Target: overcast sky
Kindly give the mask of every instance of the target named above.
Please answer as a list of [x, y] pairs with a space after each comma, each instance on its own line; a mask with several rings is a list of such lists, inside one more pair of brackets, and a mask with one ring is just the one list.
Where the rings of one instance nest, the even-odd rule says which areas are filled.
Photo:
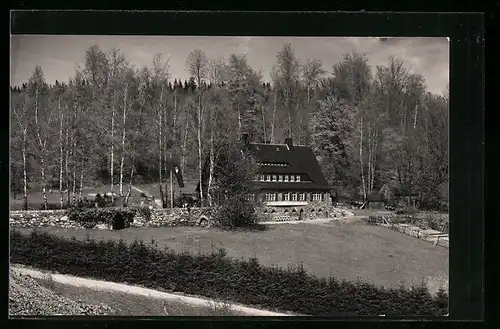
[[137, 67], [150, 66], [155, 53], [161, 53], [169, 59], [171, 78], [187, 79], [186, 59], [190, 51], [198, 48], [204, 51], [208, 57], [228, 57], [231, 53], [246, 54], [249, 64], [256, 70], [262, 70], [264, 80], [269, 81], [270, 70], [276, 61], [276, 55], [286, 42], [291, 42], [297, 56], [302, 63], [307, 59], [318, 59], [322, 61], [326, 70], [331, 74], [333, 65], [341, 60], [343, 54], [354, 50], [366, 54], [373, 69], [378, 65], [386, 64], [390, 55], [401, 58], [409, 69], [424, 76], [429, 91], [441, 94], [449, 81], [449, 44], [447, 38], [402, 38], [382, 40], [377, 38], [337, 37], [235, 37], [139, 36], [73, 36], [69, 35], [25, 36], [16, 35], [11, 37], [11, 85], [20, 85], [28, 79], [36, 65], [41, 65], [48, 83], [52, 83], [56, 80], [67, 81], [69, 77], [74, 75], [76, 65], [82, 65], [86, 48], [96, 44], [106, 51], [114, 47], [120, 49], [126, 56], [129, 62]]

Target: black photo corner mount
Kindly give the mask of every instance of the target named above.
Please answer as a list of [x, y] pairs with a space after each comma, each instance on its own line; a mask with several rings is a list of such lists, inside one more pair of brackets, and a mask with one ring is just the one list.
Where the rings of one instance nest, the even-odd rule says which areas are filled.
[[[397, 13], [343, 12], [339, 13], [217, 12], [75, 11], [13, 11], [11, 15], [11, 34], [124, 35], [219, 35], [252, 36], [335, 36], [382, 37], [386, 36], [417, 37], [449, 37], [450, 59], [450, 236], [449, 280], [450, 315], [446, 317], [422, 318], [399, 317], [337, 318], [318, 317], [256, 318], [235, 318], [230, 320], [218, 317], [210, 318], [210, 324], [206, 323], [206, 318], [193, 317], [177, 318], [156, 318], [162, 321], [144, 321], [140, 318], [116, 318], [108, 317], [97, 319], [88, 318], [83, 321], [72, 321], [68, 318], [45, 322], [13, 320], [12, 325], [21, 327], [31, 325], [57, 327], [111, 327], [125, 325], [122, 321], [127, 320], [127, 325], [146, 327], [171, 325], [177, 328], [197, 326], [201, 325], [232, 328], [235, 324], [247, 327], [299, 327], [312, 325], [324, 327], [334, 325], [331, 321], [341, 321], [344, 326], [363, 326], [365, 322], [370, 322], [370, 326], [405, 325], [398, 320], [425, 320], [426, 326], [446, 324], [440, 322], [470, 320], [481, 321], [485, 318], [484, 247], [484, 175], [485, 171], [484, 152], [484, 83], [485, 19], [482, 13]], [[4, 159], [1, 164], [3, 178], [8, 181], [8, 172]], [[4, 273], [8, 276], [8, 258], [4, 265]], [[8, 154], [8, 144], [4, 143], [4, 154]], [[9, 232], [7, 221], [4, 220], [5, 232]]]

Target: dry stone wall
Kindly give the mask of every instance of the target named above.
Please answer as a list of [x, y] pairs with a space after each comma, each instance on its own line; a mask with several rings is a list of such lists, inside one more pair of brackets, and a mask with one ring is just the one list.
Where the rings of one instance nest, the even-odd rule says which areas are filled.
[[[183, 208], [176, 208], [172, 209], [151, 209], [151, 218], [148, 219], [138, 214], [134, 218], [131, 227], [158, 227], [181, 226], [193, 226], [210, 224], [210, 210], [207, 208], [193, 208], [189, 209]], [[11, 211], [9, 217], [9, 226], [13, 228], [38, 228], [49, 227], [72, 228], [84, 228], [80, 224], [69, 219], [65, 210], [34, 210], [30, 211]], [[102, 223], [96, 225], [95, 229], [112, 229], [109, 225]]]
[[[258, 208], [257, 213], [261, 221], [274, 221], [303, 220], [337, 218], [352, 216], [353, 214], [347, 210], [329, 206], [319, 202], [317, 203], [310, 202], [309, 205], [293, 207], [267, 206]], [[302, 209], [302, 218], [300, 218], [300, 213]]]
[[134, 227], [163, 227], [186, 226], [195, 226], [209, 224], [210, 214], [210, 209], [206, 208], [176, 208], [172, 209], [153, 209], [151, 212], [151, 217], [149, 220], [142, 216], [136, 216], [131, 226]]
[[69, 219], [66, 215], [65, 210], [33, 210], [29, 211], [11, 211], [9, 215], [9, 226], [13, 228], [35, 228], [50, 227], [73, 228], [82, 228], [82, 226], [76, 222]]

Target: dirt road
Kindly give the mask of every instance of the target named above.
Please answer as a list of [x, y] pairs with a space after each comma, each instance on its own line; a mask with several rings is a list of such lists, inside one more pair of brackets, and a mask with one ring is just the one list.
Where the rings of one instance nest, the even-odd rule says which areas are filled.
[[[54, 281], [64, 284], [98, 290], [119, 292], [155, 298], [167, 301], [172, 301], [179, 302], [195, 306], [204, 307], [208, 304], [216, 301], [205, 298], [169, 293], [159, 291], [136, 286], [83, 278], [60, 274], [51, 273]], [[280, 313], [248, 307], [243, 305], [233, 304], [231, 306], [236, 312], [251, 316], [290, 316], [290, 314]], [[11, 269], [16, 272], [36, 278], [44, 278], [47, 274], [37, 270], [16, 265], [11, 265]]]

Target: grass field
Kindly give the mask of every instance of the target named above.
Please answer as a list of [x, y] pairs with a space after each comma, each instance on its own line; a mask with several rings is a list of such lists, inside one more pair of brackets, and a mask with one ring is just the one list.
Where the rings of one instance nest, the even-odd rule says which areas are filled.
[[[324, 223], [308, 223], [273, 225], [268, 231], [258, 232], [231, 232], [221, 231], [215, 228], [186, 227], [130, 229], [115, 231], [52, 228], [38, 229], [63, 237], [83, 239], [88, 235], [96, 239], [109, 239], [130, 241], [137, 239], [148, 242], [154, 239], [160, 248], [166, 246], [179, 252], [187, 251], [191, 253], [208, 252], [215, 248], [224, 247], [229, 257], [238, 258], [257, 257], [262, 265], [267, 266], [277, 265], [284, 267], [302, 263], [307, 271], [319, 276], [326, 277], [330, 275], [350, 280], [359, 278], [389, 287], [396, 287], [401, 283], [408, 285], [426, 280], [433, 292], [442, 287], [448, 289], [448, 250], [421, 240], [382, 227], [367, 225], [360, 221], [352, 223], [340, 221], [332, 221]], [[20, 229], [21, 232], [29, 233], [32, 229]]]
[[242, 315], [231, 309], [230, 304], [221, 303], [213, 304], [207, 303], [206, 307], [198, 307], [180, 302], [173, 302], [169, 301], [165, 303], [161, 300], [154, 298], [124, 293], [103, 291], [81, 287], [72, 286], [56, 282], [43, 279], [36, 279], [39, 284], [53, 291], [58, 295], [73, 300], [81, 300], [87, 303], [92, 304], [102, 303], [108, 305], [117, 312], [113, 315], [124, 316], [163, 316], [167, 315], [172, 316], [235, 316]]

